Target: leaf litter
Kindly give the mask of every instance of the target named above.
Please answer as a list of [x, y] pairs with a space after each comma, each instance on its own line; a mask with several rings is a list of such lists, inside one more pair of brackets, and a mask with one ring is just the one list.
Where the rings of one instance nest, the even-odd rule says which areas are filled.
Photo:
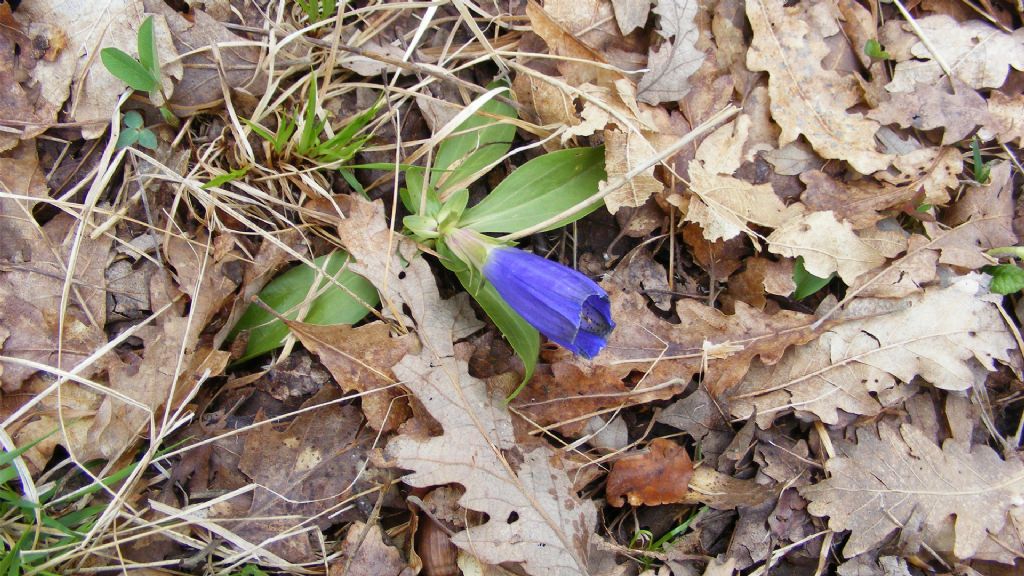
[[[989, 266], [1019, 260], [1024, 16], [1013, 3], [692, 0], [455, 2], [429, 7], [386, 2], [336, 3], [341, 15], [320, 21], [296, 2], [257, 10], [244, 2], [129, 2], [69, 7], [50, 1], [0, 5], [0, 77], [10, 89], [0, 101], [0, 414], [5, 452], [28, 446], [4, 487], [64, 519], [70, 502], [95, 516], [67, 545], [40, 551], [38, 570], [77, 572], [142, 567], [191, 573], [498, 574], [1015, 573], [1024, 563], [1024, 472], [1021, 468], [1020, 294], [992, 295]], [[438, 130], [497, 78], [511, 83], [518, 114], [512, 152], [468, 190], [475, 201], [541, 149], [603, 145], [607, 177], [597, 190], [607, 207], [568, 227], [520, 238], [521, 246], [577, 267], [606, 288], [617, 325], [604, 352], [589, 361], [545, 344], [533, 377], [510, 403], [525, 366], [450, 274], [433, 265], [402, 231], [398, 190], [409, 181], [380, 162], [425, 163]], [[349, 268], [374, 284], [383, 303], [356, 326], [287, 322], [291, 335], [278, 352], [244, 363], [230, 329], [271, 277], [339, 248], [352, 255]], [[374, 163], [369, 170], [349, 170], [261, 140], [250, 121], [276, 133], [312, 117], [329, 138], [377, 100], [384, 103], [355, 162]], [[136, 34], [151, 14], [173, 125], [143, 95], [117, 100], [125, 85], [94, 58], [99, 48], [115, 47], [137, 56]], [[159, 140], [156, 152], [114, 148], [120, 110], [136, 110]], [[797, 300], [798, 267], [824, 283], [818, 292]], [[22, 536], [3, 527], [3, 547]], [[718, 121], [730, 103], [742, 112]]]

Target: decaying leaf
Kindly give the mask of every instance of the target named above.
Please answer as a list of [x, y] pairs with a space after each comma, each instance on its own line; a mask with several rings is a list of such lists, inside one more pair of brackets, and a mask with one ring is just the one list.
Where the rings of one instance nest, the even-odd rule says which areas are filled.
[[[744, 233], [756, 240], [759, 235], [749, 226], [758, 225], [777, 229], [801, 210], [799, 206], [787, 207], [773, 191], [771, 184], [754, 185], [744, 180], [711, 172], [698, 162], [692, 162], [689, 167], [691, 189], [695, 196], [690, 200], [685, 219], [700, 225], [707, 240], [729, 239]], [[671, 197], [670, 202], [677, 203]]]
[[616, 20], [620, 30], [624, 34], [628, 34], [646, 24], [650, 10], [650, 0], [612, 0], [612, 4]]
[[988, 101], [988, 109], [992, 119], [992, 131], [999, 142], [1010, 143], [1015, 140], [1019, 143], [1024, 142], [1024, 94], [1017, 94], [1013, 96], [1008, 96], [997, 90], [993, 90]]
[[[632, 132], [623, 132], [616, 130], [606, 130], [606, 170], [608, 179], [600, 183], [600, 188], [604, 189], [608, 183], [655, 158], [659, 153], [643, 135]], [[657, 194], [664, 190], [664, 185], [654, 177], [654, 164], [631, 180], [604, 198], [610, 213], [615, 214], [621, 206], [633, 207], [642, 206], [652, 194]]]
[[698, 0], [660, 0], [653, 11], [659, 16], [659, 33], [665, 41], [661, 46], [650, 51], [648, 63], [649, 69], [639, 81], [637, 92], [639, 101], [651, 104], [682, 99], [690, 90], [689, 77], [699, 69], [705, 57], [704, 53], [695, 47], [700, 33], [695, 20], [698, 10]]
[[[915, 20], [921, 32], [932, 40], [931, 44], [956, 78], [974, 89], [1001, 87], [1005, 82], [1010, 66], [1018, 70], [1024, 70], [1024, 32], [1020, 28], [1013, 34], [1006, 33], [986, 22], [978, 20], [959, 22], [946, 14], [936, 14]], [[943, 81], [944, 72], [929, 48], [920, 40], [911, 46], [909, 53], [914, 59], [901, 60], [897, 63], [892, 81], [885, 87], [892, 92], [908, 92], [914, 90], [915, 85], [921, 83], [933, 85]], [[909, 23], [894, 21], [891, 25], [910, 31]]]
[[753, 41], [747, 55], [747, 64], [750, 70], [768, 71], [772, 115], [782, 129], [778, 145], [784, 146], [803, 134], [818, 153], [824, 158], [845, 160], [860, 173], [867, 174], [887, 168], [892, 158], [876, 150], [874, 136], [880, 125], [861, 114], [846, 111], [861, 100], [856, 80], [823, 67], [822, 61], [830, 52], [822, 38], [839, 32], [833, 21], [828, 29], [821, 22], [808, 20], [806, 3], [785, 8], [783, 0], [755, 0], [746, 3], [747, 16], [753, 29]]
[[955, 92], [946, 82], [916, 85], [912, 91], [896, 93], [890, 99], [868, 113], [868, 117], [884, 124], [897, 124], [904, 128], [911, 127], [922, 130], [943, 128], [944, 132], [941, 144], [948, 145], [964, 139], [977, 127], [992, 123], [986, 102], [975, 90], [956, 80]]
[[378, 524], [369, 525], [357, 520], [350, 526], [342, 543], [340, 557], [331, 564], [328, 576], [411, 576], [412, 570], [406, 563], [398, 549], [385, 543], [383, 531]]
[[360, 404], [370, 426], [376, 430], [392, 431], [410, 416], [409, 408], [404, 393], [397, 387], [390, 368], [411, 350], [413, 346], [411, 336], [392, 338], [388, 327], [383, 323], [377, 322], [356, 328], [346, 325], [323, 326], [291, 321], [285, 321], [290, 329], [308, 350], [318, 355], [342, 390], [363, 393]]
[[[819, 483], [801, 488], [800, 493], [810, 500], [808, 510], [816, 516], [829, 516], [829, 527], [834, 530], [852, 530], [843, 551], [846, 557], [852, 557], [875, 547], [890, 534], [900, 529], [918, 529], [924, 541], [938, 551], [952, 551], [957, 558], [971, 558], [989, 533], [997, 533], [1004, 527], [1010, 509], [1019, 509], [1024, 498], [1024, 465], [1018, 459], [1003, 460], [989, 447], [948, 440], [939, 447], [912, 424], [896, 425], [880, 422], [877, 431], [863, 428], [857, 430], [857, 444], [848, 448], [845, 454], [827, 461], [825, 466], [829, 477]], [[951, 529], [955, 534], [952, 548], [942, 545]]]
[[468, 375], [466, 364], [453, 358], [438, 359], [426, 348], [421, 356], [408, 356], [394, 367], [394, 372], [412, 391], [444, 429], [444, 436], [425, 439], [400, 436], [388, 443], [387, 452], [401, 467], [412, 471], [404, 480], [412, 486], [423, 487], [457, 483], [466, 489], [459, 503], [468, 509], [488, 513], [489, 521], [456, 534], [451, 542], [489, 564], [520, 563], [529, 574], [589, 574], [589, 564], [600, 554], [591, 549], [595, 542], [596, 509], [592, 501], [579, 499], [574, 492], [571, 481], [555, 452], [548, 448], [519, 449], [514, 438], [511, 420], [500, 396], [490, 393], [483, 382]]
[[768, 251], [792, 258], [803, 256], [806, 270], [816, 276], [825, 278], [835, 272], [849, 285], [860, 275], [884, 263], [886, 259], [877, 250], [866, 243], [854, 233], [851, 224], [837, 221], [832, 211], [804, 213], [800, 218], [792, 218], [767, 237]]
[[742, 383], [728, 393], [728, 404], [734, 416], [746, 418], [756, 413], [758, 423], [765, 429], [784, 409], [810, 413], [825, 423], [838, 423], [838, 409], [851, 414], [877, 415], [883, 406], [878, 395], [902, 382], [908, 383], [918, 376], [938, 388], [949, 390], [966, 390], [984, 383], [986, 371], [996, 370], [996, 361], [1011, 365], [1014, 342], [979, 275], [959, 277], [947, 288], [936, 287], [898, 301], [866, 298], [854, 301], [841, 323], [830, 328], [813, 343], [795, 348], [774, 366], [753, 365]]
[[629, 454], [615, 461], [606, 483], [606, 496], [609, 504], [619, 508], [625, 504], [624, 495], [631, 506], [647, 505], [652, 506], [678, 502], [682, 501], [687, 491], [689, 479], [693, 472], [693, 464], [686, 450], [674, 442], [663, 438], [655, 438], [649, 445], [647, 450], [638, 454]]

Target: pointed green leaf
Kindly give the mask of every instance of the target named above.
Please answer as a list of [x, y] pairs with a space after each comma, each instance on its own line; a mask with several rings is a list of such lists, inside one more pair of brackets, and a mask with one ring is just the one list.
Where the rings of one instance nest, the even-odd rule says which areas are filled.
[[802, 300], [824, 288], [835, 276], [835, 273], [826, 278], [822, 278], [809, 273], [804, 266], [803, 256], [797, 258], [794, 268], [793, 275], [793, 279], [796, 286], [793, 297], [798, 300]]
[[159, 81], [161, 74], [158, 56], [152, 16], [148, 16], [140, 26], [137, 39], [139, 58], [139, 62]]
[[159, 85], [157, 79], [138, 61], [120, 49], [110, 47], [101, 50], [101, 61], [110, 73], [135, 90], [149, 92], [157, 89]]
[[224, 174], [219, 175], [213, 178], [207, 183], [202, 185], [201, 188], [205, 190], [223, 185], [228, 182], [241, 178], [249, 171], [250, 167], [246, 166], [247, 167], [236, 169]]
[[[335, 277], [340, 287], [321, 276], [316, 297], [303, 321], [308, 323], [324, 325], [337, 324], [354, 324], [366, 316], [369, 310], [366, 306], [375, 307], [379, 302], [379, 296], [372, 284], [364, 278], [348, 270], [345, 265], [350, 257], [345, 252], [337, 251], [332, 254], [315, 259], [314, 263], [328, 274]], [[317, 276], [317, 271], [308, 266], [300, 264], [275, 278], [259, 293], [259, 298], [278, 313], [289, 319], [295, 319]], [[239, 362], [253, 358], [281, 346], [290, 331], [282, 322], [258, 305], [252, 304], [229, 335], [232, 339], [243, 330], [247, 330], [249, 334], [246, 350]]]
[[[576, 148], [557, 151], [535, 158], [514, 171], [480, 202], [466, 211], [459, 225], [483, 232], [509, 233], [521, 230], [559, 214], [598, 193], [598, 183], [606, 178], [604, 167], [604, 148]], [[603, 204], [597, 202], [588, 208], [553, 225], [549, 229], [558, 228], [585, 216]]]
[[[479, 111], [460, 124], [451, 137], [445, 139], [439, 147], [433, 163], [431, 183], [437, 187], [440, 195], [444, 196], [444, 192], [451, 189], [466, 187], [475, 180], [472, 175], [501, 159], [510, 149], [516, 130], [515, 124], [500, 121], [500, 117], [517, 118], [515, 108], [496, 99], [492, 99], [483, 105]], [[499, 84], [491, 84], [489, 88], [496, 88]]]

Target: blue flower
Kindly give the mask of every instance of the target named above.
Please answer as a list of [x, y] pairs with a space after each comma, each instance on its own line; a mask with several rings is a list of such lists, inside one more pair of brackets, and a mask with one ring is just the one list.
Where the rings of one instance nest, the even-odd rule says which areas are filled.
[[615, 326], [610, 314], [610, 303], [607, 293], [591, 279], [575, 270], [539, 256], [506, 246], [497, 246], [490, 249], [482, 268], [483, 274], [507, 303], [529, 323], [548, 338], [575, 353], [591, 359], [605, 347], [607, 337]]

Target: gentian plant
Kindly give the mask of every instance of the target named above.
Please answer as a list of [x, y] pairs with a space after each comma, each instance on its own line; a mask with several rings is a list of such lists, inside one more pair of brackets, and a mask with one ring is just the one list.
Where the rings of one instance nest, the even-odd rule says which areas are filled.
[[512, 172], [480, 202], [470, 208], [468, 186], [507, 156], [515, 132], [513, 107], [493, 98], [505, 88], [495, 87], [473, 105], [478, 110], [440, 144], [431, 168], [413, 167], [406, 169], [406, 187], [401, 191], [402, 202], [410, 213], [403, 222], [407, 234], [439, 255], [442, 263], [455, 273], [464, 287], [496, 324], [525, 364], [524, 381], [510, 397], [514, 397], [533, 374], [539, 352], [540, 334], [581, 356], [592, 358], [600, 352], [614, 326], [607, 294], [593, 280], [573, 269], [514, 247], [514, 239], [528, 232], [540, 232], [561, 227], [591, 213], [601, 202], [586, 205], [586, 200], [598, 194], [598, 183], [605, 178], [603, 148], [580, 148], [560, 150], [537, 157]]

